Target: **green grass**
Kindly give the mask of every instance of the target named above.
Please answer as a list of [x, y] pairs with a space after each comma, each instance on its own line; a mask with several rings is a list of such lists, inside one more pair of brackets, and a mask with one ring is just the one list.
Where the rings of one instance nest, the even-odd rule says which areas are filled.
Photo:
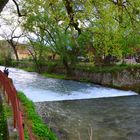
[[30, 140], [27, 129], [26, 128], [25, 126], [24, 131], [24, 139], [26, 140]]
[[35, 68], [31, 67], [23, 67], [25, 68], [17, 67], [20, 68], [26, 71], [31, 72], [35, 72]]
[[105, 73], [114, 72], [121, 71], [125, 69], [136, 68], [140, 68], [140, 65], [139, 64], [135, 65], [124, 65], [126, 64], [122, 65], [124, 64], [120, 65], [109, 66], [105, 66], [99, 67], [86, 64], [78, 64], [75, 69], [78, 70], [85, 71], [86, 72], [90, 72]]
[[[81, 62], [83, 63], [79, 63], [75, 66], [75, 70], [78, 70], [88, 72], [95, 72], [100, 73], [104, 72], [102, 73], [114, 72], [121, 71], [125, 69], [136, 68], [140, 68], [140, 64], [122, 64], [118, 65], [106, 66], [98, 67], [100, 66], [94, 66], [93, 64], [89, 63], [85, 63]], [[44, 66], [48, 67], [48, 73], [43, 73], [44, 76], [54, 78], [65, 79], [67, 78], [63, 75], [57, 74], [53, 74], [55, 73], [50, 71], [53, 71], [54, 67], [58, 67], [56, 68], [62, 67], [60, 68], [64, 69], [63, 65], [58, 61], [48, 61]], [[29, 72], [34, 72], [36, 71], [35, 68], [31, 67], [20, 67], [23, 69]]]
[[28, 120], [31, 122], [33, 131], [35, 135], [36, 134], [40, 139], [41, 140], [57, 140], [57, 139], [56, 135], [52, 132], [46, 124], [44, 124], [41, 118], [37, 113], [35, 109], [35, 107], [32, 101], [27, 98], [24, 94], [23, 92], [18, 92], [18, 96], [20, 100], [25, 108], [27, 112]]
[[3, 103], [4, 113], [4, 114], [6, 118], [7, 119], [12, 116], [13, 112], [12, 114], [12, 110], [10, 106], [5, 102]]
[[5, 112], [1, 102], [0, 103], [0, 140], [7, 140], [7, 128], [6, 117], [4, 112]]
[[46, 77], [50, 78], [63, 79], [67, 79], [65, 75], [61, 74], [49, 73], [46, 72], [46, 73], [41, 74]]

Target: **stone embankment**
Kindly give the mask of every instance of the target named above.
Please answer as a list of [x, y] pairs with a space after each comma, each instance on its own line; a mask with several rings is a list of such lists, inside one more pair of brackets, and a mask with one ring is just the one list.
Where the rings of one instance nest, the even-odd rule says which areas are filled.
[[[85, 80], [83, 81], [88, 81], [93, 83], [98, 84], [105, 86], [121, 89], [126, 90], [132, 90], [137, 92], [140, 93], [140, 67], [134, 67], [130, 68], [125, 68], [117, 71], [107, 72], [93, 72], [95, 71], [90, 72], [81, 70], [74, 70], [73, 74], [72, 79], [80, 81]], [[65, 72], [64, 68], [59, 67], [55, 66], [49, 66], [51, 67], [45, 66], [43, 67], [42, 68], [42, 72], [55, 73], [60, 74], [64, 74]], [[134, 62], [133, 63], [134, 65]]]
[[[92, 71], [92, 72], [80, 70], [74, 70], [72, 78], [74, 80], [82, 81], [86, 81], [101, 85], [109, 87], [111, 87], [126, 90], [131, 90], [140, 93], [140, 69], [139, 67], [135, 67], [133, 68], [126, 68], [114, 71], [108, 72], [96, 72]], [[47, 68], [43, 70], [46, 71], [54, 73], [63, 74], [65, 73], [65, 70], [61, 68], [54, 67], [52, 71], [51, 71]]]
[[110, 72], [88, 72], [76, 70], [74, 71], [75, 77], [79, 79], [80, 81], [80, 78], [85, 79], [96, 84], [99, 84], [105, 86], [113, 87], [126, 90], [132, 90], [137, 92], [140, 93], [140, 69], [138, 68], [133, 68], [129, 69], [125, 69], [120, 71]]

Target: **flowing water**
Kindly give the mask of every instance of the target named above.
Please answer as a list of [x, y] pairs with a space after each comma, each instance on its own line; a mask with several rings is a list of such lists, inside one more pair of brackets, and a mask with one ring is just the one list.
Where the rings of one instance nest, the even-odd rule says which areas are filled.
[[[50, 101], [68, 100], [83, 99], [99, 98], [106, 97], [122, 96], [133, 95], [137, 95], [137, 93], [130, 91], [124, 91], [108, 88], [93, 84], [85, 83], [78, 82], [69, 80], [70, 81], [65, 80], [55, 79], [50, 78], [46, 78], [36, 73], [32, 72], [27, 72], [23, 70], [13, 68], [9, 68], [9, 73], [10, 71], [9, 77], [11, 77], [12, 78], [17, 90], [20, 90], [24, 92], [28, 98], [35, 102]], [[1, 66], [0, 69], [1, 70], [3, 70], [5, 68]]]
[[37, 110], [40, 115], [41, 113], [41, 115], [43, 119], [53, 130], [56, 133], [60, 140], [140, 140], [140, 96], [129, 96], [127, 97], [122, 97], [95, 99], [78, 100], [68, 101], [50, 102], [36, 103]]
[[[22, 70], [13, 68], [9, 68], [10, 73], [9, 77], [11, 77], [17, 89], [23, 91], [26, 95], [30, 99], [35, 102], [36, 107], [37, 111], [41, 116], [46, 123], [50, 126], [52, 130], [56, 133], [60, 140], [140, 140], [140, 97], [137, 93], [130, 91], [124, 91], [103, 87], [98, 85], [73, 81], [62, 80], [49, 78], [46, 78], [36, 73], [32, 73], [26, 72]], [[5, 68], [1, 66], [0, 69], [2, 70]]]

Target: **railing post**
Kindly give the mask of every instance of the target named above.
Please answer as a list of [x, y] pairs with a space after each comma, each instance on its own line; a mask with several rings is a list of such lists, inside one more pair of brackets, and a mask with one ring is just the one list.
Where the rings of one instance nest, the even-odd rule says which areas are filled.
[[5, 76], [1, 70], [0, 73], [0, 84], [1, 84], [4, 95], [7, 97], [8, 103], [12, 103], [11, 104], [13, 111], [13, 118], [14, 128], [17, 128], [18, 130], [19, 136], [19, 140], [24, 140], [24, 132], [22, 122], [22, 116], [20, 111], [19, 102], [17, 97], [17, 93], [15, 88], [13, 84], [10, 80], [6, 75]]
[[16, 118], [17, 120], [15, 111], [14, 109], [14, 113], [13, 116], [14, 114], [13, 119], [14, 129], [15, 129], [17, 125], [15, 124], [17, 124], [16, 121], [17, 121]]
[[24, 132], [23, 134], [21, 130], [25, 129], [23, 127], [22, 114], [20, 110], [19, 113], [19, 124], [21, 125], [18, 125], [22, 128], [19, 129], [19, 134], [20, 140], [24, 140]]

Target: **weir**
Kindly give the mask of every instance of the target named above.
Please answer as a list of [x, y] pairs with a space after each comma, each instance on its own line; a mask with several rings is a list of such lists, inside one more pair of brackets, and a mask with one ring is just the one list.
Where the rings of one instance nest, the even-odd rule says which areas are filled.
[[139, 132], [140, 112], [139, 108], [140, 104], [140, 97], [137, 93], [130, 91], [125, 91], [108, 88], [88, 83], [83, 83], [79, 82], [48, 78], [42, 76], [34, 72], [30, 73], [22, 70], [13, 68], [9, 68], [10, 74], [17, 89], [23, 91], [29, 99], [31, 99], [35, 103], [37, 111], [43, 119], [51, 128], [57, 135], [61, 140], [87, 140], [90, 138], [93, 140], [101, 140], [105, 139], [110, 140], [129, 140], [130, 137], [135, 140], [139, 140]]
[[[9, 68], [10, 75], [9, 75], [13, 80], [14, 85], [15, 85], [17, 90], [23, 91], [28, 98], [35, 102], [52, 101], [70, 100], [83, 99], [100, 98], [109, 97], [126, 96], [133, 95], [137, 95], [137, 93], [135, 92], [129, 91], [117, 90], [112, 88], [108, 88], [101, 86], [89, 83], [85, 83], [69, 80], [65, 80], [49, 78], [45, 78], [45, 77], [38, 74], [34, 72], [26, 72], [26, 71], [14, 68]], [[5, 67], [0, 67], [2, 69]]]

